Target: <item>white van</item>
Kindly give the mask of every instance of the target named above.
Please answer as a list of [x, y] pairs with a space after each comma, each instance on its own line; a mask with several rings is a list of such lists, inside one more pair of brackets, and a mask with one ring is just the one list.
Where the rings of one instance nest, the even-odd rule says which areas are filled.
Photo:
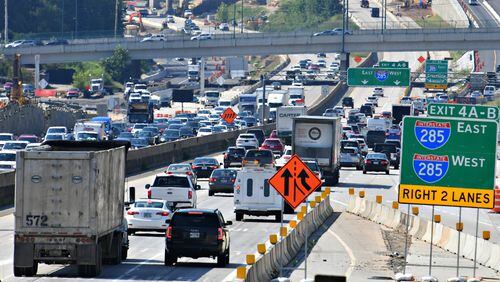
[[377, 117], [373, 118], [369, 118], [367, 119], [366, 128], [368, 131], [371, 130], [378, 130], [385, 131], [389, 128], [391, 124], [389, 123], [391, 122], [386, 119]]
[[78, 141], [94, 140], [95, 141], [102, 141], [107, 139], [105, 131], [105, 123], [93, 122], [83, 121], [85, 122], [79, 122], [75, 123], [74, 130], [75, 140]]
[[276, 173], [276, 169], [272, 166], [267, 167], [249, 166], [245, 166], [242, 170], [238, 172], [234, 187], [234, 210], [236, 217], [236, 221], [242, 221], [245, 214], [256, 216], [265, 216], [274, 215], [277, 222], [281, 222], [281, 214], [283, 206], [283, 199], [273, 187], [267, 181]]

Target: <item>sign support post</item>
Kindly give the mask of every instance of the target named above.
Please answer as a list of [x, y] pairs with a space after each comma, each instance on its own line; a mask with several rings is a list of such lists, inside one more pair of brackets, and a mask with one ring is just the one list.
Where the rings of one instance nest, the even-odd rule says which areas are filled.
[[[304, 258], [304, 279], [307, 280], [307, 266], [308, 244], [308, 234], [309, 228], [306, 227], [305, 235], [304, 252], [305, 253]], [[306, 205], [306, 211], [304, 216], [304, 220], [307, 215], [309, 202], [307, 198], [306, 199], [305, 201]]]
[[477, 276], [476, 275], [477, 254], [478, 233], [479, 219], [479, 208], [477, 208], [476, 211], [476, 221], [475, 238], [474, 256], [473, 277]]
[[433, 244], [434, 226], [434, 211], [435, 213], [434, 205], [432, 205], [432, 209], [431, 224], [431, 238], [430, 247], [429, 264], [429, 276], [432, 276], [432, 262], [433, 248]]
[[407, 211], [407, 215], [406, 227], [405, 238], [405, 242], [404, 257], [405, 261], [403, 270], [403, 274], [406, 274], [407, 261], [408, 247], [408, 238], [409, 228], [410, 210], [410, 204], [408, 204]]
[[[457, 261], [456, 276], [459, 277], [460, 256], [460, 252], [461, 234], [462, 230], [461, 226], [459, 227], [461, 228], [456, 228], [461, 230], [458, 230], [458, 239], [457, 256]], [[463, 223], [461, 222], [462, 212], [462, 207], [459, 207], [459, 221], [458, 225], [460, 225]]]
[[[280, 231], [280, 243], [283, 239], [283, 235], [282, 237], [281, 231], [283, 227], [283, 213], [285, 201], [284, 203], [284, 200], [281, 209], [281, 214]], [[280, 258], [280, 272], [279, 277], [282, 277], [283, 275], [283, 259], [284, 255], [282, 254]]]

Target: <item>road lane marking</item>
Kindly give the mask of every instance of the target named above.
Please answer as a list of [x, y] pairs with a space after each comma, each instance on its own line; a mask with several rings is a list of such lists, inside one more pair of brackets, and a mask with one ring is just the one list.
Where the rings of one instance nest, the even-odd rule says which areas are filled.
[[147, 263], [148, 263], [154, 260], [162, 255], [163, 255], [163, 253], [159, 253], [154, 256], [144, 261], [143, 261], [134, 267], [130, 269], [122, 275], [112, 281], [117, 281], [121, 280], [128, 275], [133, 272], [140, 268]]
[[345, 274], [345, 275], [348, 281], [353, 271], [356, 264], [356, 259], [353, 253], [352, 249], [350, 249], [348, 245], [333, 231], [331, 229], [327, 229], [328, 233], [335, 237], [343, 247], [347, 253], [350, 259], [350, 264], [348, 269]]

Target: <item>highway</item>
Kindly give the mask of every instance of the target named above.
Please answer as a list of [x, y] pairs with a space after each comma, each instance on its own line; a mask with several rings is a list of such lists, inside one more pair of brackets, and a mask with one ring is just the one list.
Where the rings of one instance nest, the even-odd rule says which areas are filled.
[[[496, 27], [500, 25], [500, 19], [494, 17], [491, 12], [486, 8], [485, 3], [486, 1], [479, 1], [479, 5], [469, 5], [469, 7], [479, 20], [479, 25], [483, 27]], [[491, 51], [483, 50], [479, 51], [480, 63], [483, 64], [484, 62], [484, 66], [482, 66], [481, 71], [495, 71], [496, 66], [500, 64], [500, 49]], [[491, 1], [486, 2], [496, 9], [495, 10], [497, 14], [500, 13], [500, 6], [499, 1]]]

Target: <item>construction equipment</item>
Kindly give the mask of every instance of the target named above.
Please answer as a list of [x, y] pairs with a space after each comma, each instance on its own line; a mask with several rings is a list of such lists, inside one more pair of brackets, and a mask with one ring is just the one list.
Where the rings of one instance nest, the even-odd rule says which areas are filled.
[[21, 60], [21, 56], [20, 54], [16, 54], [14, 58], [13, 65], [13, 79], [12, 77], [13, 84], [11, 89], [10, 100], [21, 105], [25, 103], [25, 101], [23, 93], [22, 81], [23, 81], [22, 77], [21, 64], [20, 65]]

